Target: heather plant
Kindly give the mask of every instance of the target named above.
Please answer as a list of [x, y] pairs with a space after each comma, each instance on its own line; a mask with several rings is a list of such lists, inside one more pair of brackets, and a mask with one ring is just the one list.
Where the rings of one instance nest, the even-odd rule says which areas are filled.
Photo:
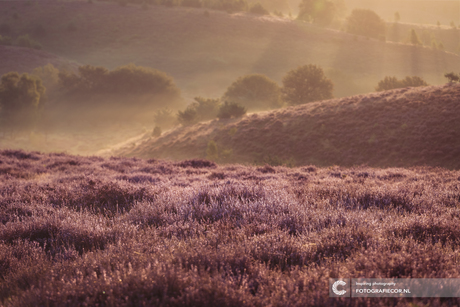
[[373, 299], [355, 298], [349, 302], [329, 297], [327, 282], [330, 277], [405, 278], [460, 278], [458, 262], [460, 202], [458, 195], [460, 173], [439, 168], [420, 167], [411, 169], [355, 167], [305, 167], [221, 165], [205, 160], [190, 160], [179, 162], [114, 157], [110, 159], [8, 150], [0, 151], [0, 304], [7, 306], [79, 305], [235, 306], [390, 306], [406, 306], [408, 302], [419, 305], [454, 306], [460, 304], [459, 298]]
[[12, 40], [11, 37], [7, 36], [4, 36], [0, 35], [0, 45], [4, 45], [8, 46], [12, 44]]

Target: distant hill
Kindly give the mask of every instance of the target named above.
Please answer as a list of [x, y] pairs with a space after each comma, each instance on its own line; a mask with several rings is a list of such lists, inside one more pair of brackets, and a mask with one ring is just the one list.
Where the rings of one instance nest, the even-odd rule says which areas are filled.
[[0, 76], [10, 71], [14, 71], [22, 73], [25, 72], [31, 72], [34, 68], [45, 65], [49, 63], [54, 65], [56, 67], [73, 67], [78, 65], [61, 57], [57, 56], [45, 51], [13, 46], [0, 46]]
[[205, 9], [153, 6], [146, 10], [131, 4], [125, 7], [111, 3], [78, 1], [70, 2], [42, 1], [29, 4], [9, 1], [0, 3], [0, 11], [5, 12], [0, 18], [0, 23], [8, 24], [12, 37], [28, 33], [41, 43], [46, 51], [83, 64], [101, 65], [111, 69], [129, 63], [156, 68], [166, 72], [175, 78], [187, 99], [198, 95], [210, 97], [220, 96], [237, 77], [250, 73], [262, 73], [279, 82], [287, 71], [305, 64], [318, 64], [326, 70], [332, 69], [342, 77], [336, 80], [336, 97], [372, 91], [379, 80], [388, 75], [394, 75], [401, 78], [410, 75], [419, 75], [432, 85], [444, 82], [443, 74], [447, 71], [460, 71], [460, 57], [454, 54], [401, 44], [381, 42], [278, 17], [250, 15], [245, 13], [229, 14], [225, 12], [208, 10], [209, 16], [205, 14]]
[[136, 146], [130, 145], [109, 154], [150, 158], [167, 158], [178, 159], [206, 157], [207, 144], [211, 140], [215, 141], [221, 150], [231, 150], [231, 154], [227, 161], [243, 163], [287, 162], [294, 161], [295, 165], [313, 164], [322, 166], [335, 165], [345, 166], [366, 165], [379, 167], [394, 166], [407, 167], [419, 165], [438, 166], [456, 169], [460, 167], [460, 84], [447, 84], [443, 86], [433, 86], [417, 88], [407, 88], [318, 102], [262, 113], [249, 115], [239, 120], [216, 120], [170, 131], [158, 138], [146, 137]]

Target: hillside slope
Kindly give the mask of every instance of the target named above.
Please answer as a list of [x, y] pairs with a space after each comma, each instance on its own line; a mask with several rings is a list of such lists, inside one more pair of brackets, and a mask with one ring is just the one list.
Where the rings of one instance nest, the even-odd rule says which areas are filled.
[[[444, 82], [443, 74], [447, 71], [460, 71], [460, 57], [454, 54], [401, 44], [387, 43], [321, 28], [305, 23], [274, 17], [263, 17], [247, 14], [230, 14], [223, 12], [213, 11], [207, 16], [204, 9], [176, 8], [153, 6], [146, 11], [135, 5], [123, 6], [108, 3], [66, 2], [44, 1], [31, 5], [24, 5], [11, 2], [0, 2], [0, 9], [6, 12], [0, 22], [6, 21], [11, 28], [12, 35], [43, 33], [35, 38], [43, 45], [45, 50], [84, 64], [100, 65], [112, 68], [129, 63], [157, 68], [173, 76], [187, 97], [201, 96], [220, 96], [229, 85], [239, 76], [250, 73], [262, 73], [279, 82], [286, 72], [300, 65], [315, 64], [341, 71], [357, 84], [356, 93], [371, 92], [379, 80], [388, 75], [403, 77], [407, 75], [419, 75], [432, 84]], [[17, 21], [11, 18], [15, 12], [20, 15]]]
[[25, 72], [31, 72], [34, 68], [48, 64], [52, 64], [56, 67], [73, 67], [77, 65], [75, 62], [72, 62], [60, 57], [45, 51], [13, 46], [0, 46], [0, 76], [8, 72], [14, 71], [22, 73]]
[[365, 164], [378, 167], [428, 165], [459, 169], [460, 164], [460, 85], [447, 84], [443, 86], [434, 86], [418, 88], [408, 88], [319, 102], [263, 113], [249, 115], [239, 120], [216, 120], [187, 127], [178, 128], [158, 138], [145, 137], [140, 144], [116, 150], [110, 154], [148, 158], [166, 158], [179, 159], [205, 157], [208, 142], [214, 140], [221, 150], [232, 150], [232, 155], [228, 158], [228, 162], [263, 163], [275, 157], [285, 161], [292, 160], [298, 165], [312, 164], [324, 166], [331, 165], [351, 166]]

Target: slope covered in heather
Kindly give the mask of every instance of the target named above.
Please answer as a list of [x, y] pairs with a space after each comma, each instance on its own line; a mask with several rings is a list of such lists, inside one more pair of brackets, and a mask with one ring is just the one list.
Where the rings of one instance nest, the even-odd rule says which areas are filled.
[[439, 166], [460, 169], [460, 84], [447, 84], [443, 86], [434, 86], [415, 88], [407, 88], [312, 103], [263, 113], [248, 115], [238, 120], [216, 120], [187, 127], [176, 128], [158, 138], [146, 137], [135, 146], [131, 145], [108, 153], [147, 158], [170, 158], [177, 159], [206, 157], [207, 144], [212, 140], [217, 143], [223, 162], [263, 163], [273, 161], [290, 161], [297, 165], [313, 164], [318, 165], [341, 165], [346, 166], [366, 164], [372, 166], [407, 166], [424, 165]]
[[417, 299], [379, 298], [330, 298], [327, 284], [330, 277], [363, 278], [459, 278], [460, 214], [460, 172], [426, 168], [407, 169], [339, 168], [321, 168], [249, 167], [238, 165], [217, 166], [213, 162], [198, 160], [175, 162], [121, 158], [84, 157], [17, 151], [0, 151], [0, 305], [11, 306], [334, 306], [427, 306], [459, 306], [459, 298], [421, 298]]

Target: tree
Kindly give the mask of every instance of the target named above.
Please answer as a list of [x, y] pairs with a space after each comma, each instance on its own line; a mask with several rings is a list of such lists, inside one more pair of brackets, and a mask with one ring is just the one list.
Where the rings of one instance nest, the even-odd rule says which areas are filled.
[[223, 96], [223, 100], [238, 103], [251, 110], [260, 110], [278, 108], [282, 106], [282, 102], [280, 98], [281, 93], [278, 84], [264, 75], [260, 74], [251, 74], [239, 78], [229, 86], [227, 90]]
[[196, 110], [199, 120], [202, 121], [210, 120], [216, 118], [217, 115], [219, 110], [220, 105], [220, 101], [219, 99], [215, 99], [199, 97], [195, 97], [194, 100], [196, 101], [192, 103], [192, 107]]
[[299, 12], [298, 19], [303, 20], [310, 21], [314, 23], [326, 26], [332, 23], [337, 13], [337, 8], [334, 2], [326, 0], [303, 0], [299, 5]]
[[2, 76], [0, 86], [1, 124], [9, 130], [26, 129], [30, 129], [36, 121], [38, 115], [38, 111], [42, 108], [46, 100], [45, 95], [46, 90], [43, 86], [40, 79], [26, 73], [20, 75], [16, 72], [11, 72]]
[[396, 23], [400, 21], [400, 16], [399, 12], [395, 12], [394, 18]]
[[309, 64], [299, 67], [296, 69], [289, 71], [283, 79], [283, 86], [281, 90], [284, 101], [290, 105], [296, 105], [321, 100], [333, 98], [333, 82], [325, 76], [323, 70], [318, 66]]
[[385, 37], [385, 23], [374, 11], [366, 9], [355, 9], [348, 18], [347, 23], [347, 32], [354, 34], [361, 35], [373, 38], [380, 39], [382, 36]]
[[191, 125], [197, 123], [199, 120], [198, 115], [196, 110], [193, 106], [189, 106], [183, 111], [178, 111], [177, 116], [177, 118], [178, 122], [184, 126]]
[[388, 76], [379, 82], [375, 90], [378, 91], [382, 91], [400, 88], [409, 87], [427, 86], [428, 84], [421, 78], [417, 76], [408, 76], [401, 80], [399, 80], [395, 77], [390, 77]]
[[444, 76], [448, 79], [450, 83], [456, 82], [460, 82], [460, 74], [456, 74], [453, 72], [449, 72], [451, 73], [446, 73]]
[[413, 45], [422, 45], [422, 43], [419, 38], [415, 30], [416, 29], [411, 29], [409, 36], [409, 42]]
[[219, 111], [217, 117], [220, 119], [226, 119], [233, 118], [231, 117], [237, 118], [241, 117], [246, 114], [247, 111], [245, 107], [235, 102], [226, 102], [220, 106]]
[[250, 13], [258, 15], [269, 15], [269, 11], [264, 8], [258, 1], [257, 3], [256, 3], [250, 7], [249, 12]]

